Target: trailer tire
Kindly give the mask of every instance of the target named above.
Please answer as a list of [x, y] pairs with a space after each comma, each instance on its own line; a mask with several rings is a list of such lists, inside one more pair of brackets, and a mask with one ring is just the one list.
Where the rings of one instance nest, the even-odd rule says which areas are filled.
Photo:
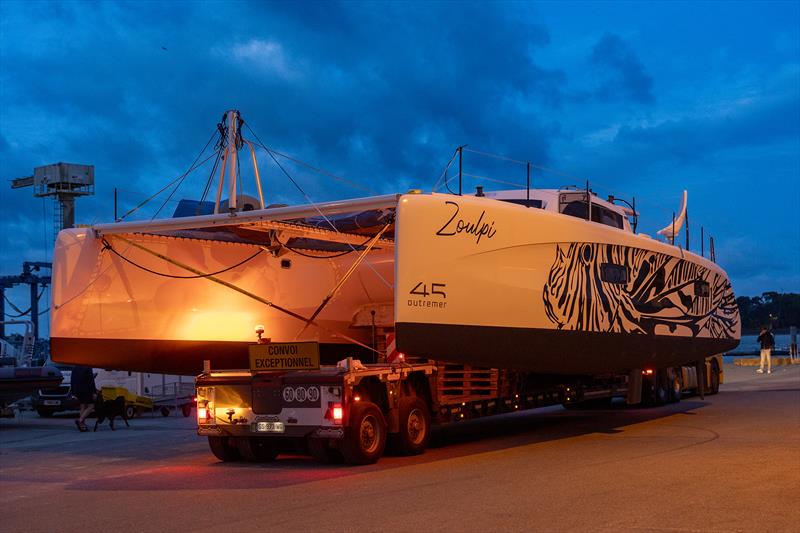
[[132, 405], [127, 405], [124, 412], [125, 414], [125, 418], [127, 419], [131, 419], [135, 417], [137, 413], [136, 407]]
[[163, 417], [168, 417], [170, 413], [169, 408], [165, 407], [167, 406], [163, 406], [160, 408], [160, 412]]
[[710, 385], [708, 393], [710, 395], [716, 394], [719, 392], [720, 382], [720, 370], [718, 364], [716, 360], [712, 360], [710, 366]]
[[654, 376], [653, 383], [653, 389], [652, 402], [654, 406], [664, 406], [668, 401], [670, 396], [668, 383], [667, 380], [667, 369], [657, 370]]
[[423, 453], [427, 447], [431, 428], [431, 418], [429, 410], [425, 402], [416, 395], [402, 398], [399, 407], [399, 421], [400, 429], [399, 433], [390, 436], [393, 450], [402, 455], [417, 455]]
[[229, 437], [208, 436], [209, 446], [214, 456], [221, 461], [226, 462], [237, 461], [240, 457], [239, 453], [236, 447], [231, 443]]
[[252, 437], [237, 437], [235, 440], [236, 447], [242, 459], [248, 462], [270, 462], [275, 460], [279, 452], [274, 442], [266, 438]]
[[387, 426], [383, 415], [376, 405], [370, 402], [361, 401], [351, 405], [348, 419], [349, 423], [344, 436], [340, 444], [340, 449], [346, 462], [352, 465], [363, 465], [375, 463], [382, 455], [386, 446]]
[[310, 453], [315, 460], [324, 464], [340, 464], [344, 460], [341, 453], [338, 449], [331, 447], [329, 441], [326, 439], [314, 438], [308, 438], [307, 444]]

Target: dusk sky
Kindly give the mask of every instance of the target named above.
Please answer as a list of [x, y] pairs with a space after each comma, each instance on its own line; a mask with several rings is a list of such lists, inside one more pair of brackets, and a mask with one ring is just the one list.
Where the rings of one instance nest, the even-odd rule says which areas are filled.
[[[268, 2], [38, 2], [0, 1], [0, 224], [0, 274], [19, 274], [23, 260], [50, 260], [53, 246], [53, 201], [34, 198], [31, 189], [10, 190], [10, 179], [30, 175], [35, 166], [62, 161], [95, 165], [96, 196], [77, 200], [77, 223], [109, 222], [113, 217], [113, 190], [119, 188], [120, 212], [128, 210], [185, 171], [211, 135], [224, 110], [236, 107], [265, 144], [354, 182], [354, 187], [290, 164], [287, 169], [314, 201], [432, 188], [456, 147], [462, 144], [556, 169], [565, 175], [534, 173], [535, 187], [590, 184], [601, 196], [635, 197], [641, 215], [639, 230], [652, 235], [671, 220], [687, 188], [694, 249], [699, 247], [699, 226], [714, 235], [718, 262], [730, 273], [736, 295], [757, 295], [769, 290], [800, 293], [800, 2], [617, 3], [613, 2], [450, 3]], [[304, 203], [301, 194], [260, 154], [267, 203]], [[467, 153], [465, 171], [525, 185], [524, 168], [489, 164]], [[205, 166], [186, 180], [174, 198], [199, 198], [211, 168]], [[131, 218], [151, 217], [165, 194]], [[497, 184], [470, 178], [464, 186], [497, 188]], [[9, 293], [19, 307], [29, 305], [23, 291]], [[174, 200], [162, 212], [170, 215]]]

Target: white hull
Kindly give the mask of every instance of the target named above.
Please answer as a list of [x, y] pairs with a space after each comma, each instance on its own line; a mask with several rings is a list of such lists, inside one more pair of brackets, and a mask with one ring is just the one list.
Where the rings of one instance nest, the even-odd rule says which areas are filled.
[[[351, 319], [359, 306], [372, 302], [389, 302], [392, 298], [391, 290], [372, 270], [381, 274], [389, 284], [393, 281], [393, 257], [391, 251], [374, 251], [368, 259], [371, 269], [363, 266], [351, 281], [334, 297], [315, 322], [322, 327], [310, 326], [298, 337], [305, 323], [224, 286], [203, 278], [187, 279], [169, 278], [142, 270], [106, 250], [90, 229], [72, 229], [59, 233], [54, 259], [51, 330], [54, 360], [108, 368], [186, 374], [200, 372], [204, 358], [221, 367], [235, 362], [240, 366], [248, 364], [246, 344], [255, 341], [254, 325], [265, 325], [265, 336], [277, 340], [314, 340], [322, 343], [348, 345], [336, 332], [361, 341], [370, 338], [364, 330], [350, 328]], [[332, 260], [311, 259], [292, 254], [277, 259], [265, 252], [243, 265], [217, 277], [304, 316], [309, 317], [355, 258], [355, 254]], [[253, 255], [260, 248], [249, 245], [158, 236], [136, 235], [125, 237], [154, 251], [208, 273], [222, 270]], [[162, 274], [185, 276], [193, 274], [110, 237], [111, 245], [132, 262]], [[281, 260], [291, 260], [290, 268], [282, 268]]]
[[[172, 279], [147, 272], [104, 250], [102, 241], [89, 229], [68, 230], [59, 234], [54, 261], [52, 335], [54, 360], [112, 368], [177, 373], [199, 371], [205, 358], [216, 368], [247, 365], [246, 344], [254, 340], [253, 326], [261, 323], [274, 341], [317, 340], [326, 346], [347, 345], [344, 336], [368, 343], [371, 331], [350, 327], [355, 314], [365, 305], [394, 302], [398, 349], [408, 354], [488, 366], [554, 373], [591, 373], [688, 362], [735, 347], [740, 335], [738, 312], [726, 273], [716, 264], [677, 247], [626, 231], [541, 209], [528, 208], [488, 198], [411, 194], [396, 199], [395, 246], [374, 250], [317, 318], [320, 328], [310, 326], [301, 334], [303, 322], [207, 279]], [[292, 253], [276, 258], [265, 253], [219, 277], [306, 318], [310, 316], [357, 257], [355, 252], [338, 259], [309, 259]], [[125, 233], [125, 238], [201, 271], [214, 272], [240, 262], [259, 249], [251, 245]], [[108, 233], [112, 225], [107, 225], [106, 237], [116, 250], [134, 263], [163, 274], [185, 276], [191, 273], [128, 245]], [[181, 221], [155, 221], [159, 231], [171, 230]], [[269, 216], [266, 210], [249, 212], [247, 221]], [[184, 223], [202, 227], [202, 216]], [[280, 267], [285, 259], [291, 260], [291, 268]]]

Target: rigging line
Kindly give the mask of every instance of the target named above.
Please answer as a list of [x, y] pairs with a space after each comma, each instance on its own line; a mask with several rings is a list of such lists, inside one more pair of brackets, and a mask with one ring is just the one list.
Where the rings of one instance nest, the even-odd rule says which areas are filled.
[[177, 184], [172, 190], [167, 197], [162, 203], [162, 204], [151, 218], [151, 220], [155, 219], [168, 202], [172, 201], [173, 196], [179, 189], [185, 179], [188, 175], [188, 171], [180, 180]]
[[127, 212], [123, 215], [117, 221], [122, 221], [126, 217], [138, 210], [147, 203], [180, 180], [181, 180], [187, 175], [204, 164], [216, 154], [211, 154], [211, 155], [188, 170], [182, 175], [178, 177], [162, 188], [160, 190], [143, 201], [135, 207]]
[[455, 195], [456, 195], [456, 193], [450, 189], [449, 184], [452, 179], [456, 177], [454, 175], [453, 177], [447, 178], [444, 183], [445, 187], [450, 194]]
[[467, 173], [463, 172], [463, 176], [471, 177], [477, 179], [486, 180], [492, 182], [494, 182], [521, 188], [525, 188], [525, 186], [514, 182], [496, 179], [485, 176]]
[[434, 192], [439, 188], [442, 181], [447, 176], [447, 172], [450, 167], [458, 154], [458, 150], [456, 150], [451, 158], [445, 167], [442, 173], [431, 191]]
[[[248, 128], [256, 138], [257, 144], [264, 148], [279, 168], [284, 174], [295, 186], [323, 219], [327, 222], [336, 233], [341, 233], [325, 214], [321, 211], [317, 205], [291, 176], [277, 159], [270, 148], [266, 147], [257, 135], [254, 130], [247, 125]], [[389, 288], [393, 288], [393, 285], [388, 282], [372, 265], [368, 263], [368, 266], [383, 283]], [[352, 244], [346, 243], [353, 251], [356, 251]]]
[[15, 315], [10, 315], [6, 314], [6, 316], [13, 318], [16, 318], [25, 315], [29, 313], [31, 309], [30, 306], [27, 310], [23, 311], [20, 309], [4, 295], [4, 300], [19, 314]]
[[[271, 150], [277, 155], [307, 168], [322, 175], [327, 176], [355, 188], [377, 195], [377, 191], [373, 189], [336, 175], [329, 171], [312, 165], [299, 159], [277, 151]], [[257, 136], [247, 122], [243, 123], [253, 135], [258, 139]], [[267, 148], [260, 144], [261, 147], [267, 150]]]
[[471, 152], [476, 154], [507, 161], [517, 164], [525, 166], [529, 164], [532, 168], [564, 177], [567, 177], [573, 179], [583, 179], [574, 175], [554, 169], [531, 163], [514, 159], [503, 155], [486, 152], [465, 147], [463, 151]]
[[132, 246], [172, 264], [201, 276], [208, 280], [219, 284], [287, 315], [319, 328], [320, 330], [353, 343], [374, 352], [379, 353], [375, 349], [342, 333], [327, 328], [303, 316], [249, 291], [229, 282], [203, 272], [164, 255], [149, 249], [142, 245], [118, 235], [114, 237]]
[[524, 161], [517, 160], [509, 157], [498, 154], [477, 150], [465, 147], [463, 150], [469, 152], [497, 159], [511, 162], [522, 165], [527, 165], [528, 162]]
[[[347, 281], [363, 262], [366, 257], [380, 238], [387, 230], [391, 224], [391, 222], [385, 225], [370, 241], [366, 247], [356, 259], [347, 271], [329, 292], [320, 304], [309, 318], [309, 322], [315, 320], [317, 317], [327, 305], [333, 297]], [[295, 339], [299, 338], [308, 326], [307, 322], [300, 332], [296, 335]]]
[[236, 264], [218, 271], [202, 275], [188, 276], [184, 276], [161, 273], [138, 264], [116, 251], [106, 239], [103, 240], [104, 249], [108, 249], [117, 256], [132, 265], [140, 269], [159, 276], [177, 279], [195, 279], [218, 275], [236, 268], [248, 262], [265, 251], [260, 248], [257, 252]]
[[[4, 294], [3, 299], [19, 314], [15, 315], [5, 315], [13, 318], [17, 318], [26, 315], [30, 313], [32, 309], [32, 304], [28, 309], [23, 311], [19, 308]], [[36, 299], [37, 303], [41, 298], [46, 290], [46, 286], [43, 286]]]
[[222, 150], [217, 150], [217, 157], [212, 167], [211, 172], [207, 181], [195, 214], [198, 215], [200, 214], [200, 205], [205, 201], [213, 183], [213, 180], [216, 174], [221, 157]]
[[449, 186], [449, 182], [456, 178], [457, 174], [446, 179], [444, 183], [445, 188], [447, 189], [449, 193], [453, 195], [457, 195], [458, 194], [451, 190]]
[[190, 168], [180, 176], [168, 184], [153, 195], [128, 212], [127, 212], [117, 220], [120, 221], [143, 206], [145, 204], [178, 181], [182, 181], [184, 177], [193, 171], [193, 170], [207, 161], [207, 159], [198, 165], [197, 162], [203, 155], [210, 144], [217, 134], [217, 131], [214, 131], [208, 141], [190, 166]]

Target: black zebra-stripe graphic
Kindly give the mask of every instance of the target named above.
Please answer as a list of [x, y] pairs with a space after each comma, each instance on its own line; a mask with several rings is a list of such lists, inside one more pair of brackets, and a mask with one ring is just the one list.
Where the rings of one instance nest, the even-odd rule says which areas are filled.
[[696, 336], [705, 330], [713, 338], [733, 338], [739, 321], [738, 309], [729, 280], [717, 273], [692, 262], [651, 251], [616, 245], [589, 243], [572, 243], [556, 246], [555, 258], [542, 294], [548, 319], [560, 329], [602, 332], [617, 332], [651, 334], [663, 327], [674, 333], [680, 326]]

